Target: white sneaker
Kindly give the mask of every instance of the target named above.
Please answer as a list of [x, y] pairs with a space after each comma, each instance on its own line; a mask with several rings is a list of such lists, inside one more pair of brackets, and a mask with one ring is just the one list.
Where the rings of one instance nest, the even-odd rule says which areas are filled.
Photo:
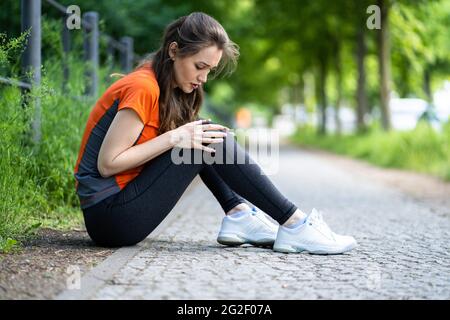
[[245, 244], [251, 244], [257, 246], [267, 246], [272, 247], [277, 236], [278, 224], [273, 222], [267, 217], [265, 213], [253, 207], [251, 210], [240, 211], [229, 216], [225, 216], [222, 221], [221, 228], [218, 235], [217, 242], [221, 244], [235, 246]]
[[339, 235], [333, 232], [323, 220], [322, 215], [314, 208], [309, 216], [307, 217], [305, 222], [297, 227], [291, 228], [280, 226], [273, 248], [274, 251], [288, 253], [298, 253], [304, 251], [315, 254], [338, 254], [346, 252], [356, 247], [358, 242], [352, 237]]

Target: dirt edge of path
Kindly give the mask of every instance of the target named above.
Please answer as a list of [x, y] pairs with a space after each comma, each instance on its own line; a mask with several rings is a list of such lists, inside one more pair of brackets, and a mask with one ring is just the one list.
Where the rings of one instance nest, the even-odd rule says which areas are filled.
[[72, 284], [71, 279], [78, 273], [82, 276], [104, 260], [116, 250], [112, 249], [96, 247], [85, 230], [60, 231], [47, 228], [41, 228], [33, 239], [25, 242], [19, 251], [6, 254], [0, 254], [0, 299], [52, 299], [60, 292]]

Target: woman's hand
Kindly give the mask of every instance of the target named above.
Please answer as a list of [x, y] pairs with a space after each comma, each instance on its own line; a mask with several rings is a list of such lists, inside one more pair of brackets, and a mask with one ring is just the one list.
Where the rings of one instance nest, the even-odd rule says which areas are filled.
[[173, 130], [171, 130], [171, 141], [175, 147], [200, 149], [212, 153], [216, 151], [214, 149], [203, 145], [204, 144], [219, 143], [223, 142], [223, 137], [225, 137], [230, 128], [217, 124], [209, 123], [209, 121], [203, 119], [188, 123]]

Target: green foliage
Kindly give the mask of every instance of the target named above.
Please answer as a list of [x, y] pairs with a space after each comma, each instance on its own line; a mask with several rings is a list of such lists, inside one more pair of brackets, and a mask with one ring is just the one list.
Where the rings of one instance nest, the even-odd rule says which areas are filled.
[[6, 33], [0, 33], [0, 71], [2, 76], [9, 75], [13, 75], [17, 73], [19, 66], [19, 60], [17, 58], [22, 52], [27, 38], [30, 32], [25, 32], [16, 38], [8, 38]]
[[423, 73], [426, 70], [435, 74], [444, 74], [448, 75], [450, 71], [450, 61], [448, 53], [450, 49], [450, 45], [448, 39], [448, 24], [450, 21], [450, 3], [447, 1], [426, 1], [421, 3], [417, 3], [410, 1], [395, 2], [391, 11], [390, 19], [391, 23], [393, 79], [397, 90], [401, 96], [408, 96], [412, 94], [423, 98], [427, 98], [422, 90], [423, 88]]
[[388, 132], [384, 132], [379, 128], [374, 127], [363, 135], [317, 135], [314, 129], [310, 127], [304, 127], [298, 128], [297, 132], [292, 136], [292, 141], [300, 145], [316, 147], [327, 150], [365, 160], [374, 164], [385, 167], [391, 167], [411, 170], [431, 174], [444, 179], [450, 181], [450, 122], [446, 123], [441, 132], [437, 132], [426, 123], [420, 123], [414, 130], [401, 132], [392, 131]]
[[[44, 61], [41, 87], [32, 91], [27, 97], [23, 98], [19, 88], [7, 85], [0, 85], [1, 98], [0, 103], [0, 181], [0, 252], [8, 252], [19, 246], [23, 239], [34, 236], [39, 227], [49, 227], [59, 229], [78, 227], [83, 221], [75, 191], [73, 172], [85, 124], [91, 108], [95, 100], [81, 97], [84, 90], [84, 63], [73, 57], [69, 57], [70, 78], [66, 86], [66, 93], [62, 92], [62, 69], [61, 60], [57, 57], [50, 57]], [[41, 129], [42, 137], [40, 146], [36, 151], [30, 143], [30, 124], [36, 111], [32, 101], [39, 97], [41, 104]], [[14, 59], [12, 55], [20, 51], [18, 39], [4, 39], [0, 44], [2, 68], [10, 73]], [[102, 68], [100, 74], [101, 79], [105, 79], [109, 70]], [[104, 90], [108, 83], [103, 80], [100, 90]], [[24, 101], [30, 102], [24, 105]]]
[[[367, 94], [369, 98], [369, 111], [379, 106], [380, 88], [377, 35], [379, 31], [366, 29], [366, 20], [369, 15], [365, 9], [375, 2], [367, 0], [342, 0], [338, 1], [318, 0], [293, 1], [289, 0], [219, 0], [215, 1], [203, 0], [190, 1], [178, 0], [84, 0], [78, 4], [82, 12], [98, 11], [100, 19], [100, 30], [118, 39], [126, 35], [134, 38], [135, 51], [141, 56], [158, 48], [164, 28], [173, 20], [194, 11], [202, 11], [211, 15], [221, 22], [231, 37], [242, 49], [238, 68], [227, 82], [233, 90], [233, 99], [220, 107], [231, 113], [243, 104], [257, 103], [270, 110], [269, 115], [277, 111], [281, 104], [294, 100], [285, 92], [306, 84], [304, 102], [311, 111], [316, 107], [315, 89], [318, 83], [318, 68], [323, 63], [327, 64], [328, 84], [326, 92], [330, 106], [335, 104], [339, 92], [343, 105], [356, 106], [355, 96], [358, 77], [355, 55], [357, 31], [364, 30], [368, 52], [366, 58]], [[392, 79], [393, 89], [402, 97], [410, 96], [425, 97], [423, 90], [424, 71], [431, 75], [431, 89], [439, 88], [443, 81], [449, 79], [450, 65], [448, 30], [450, 19], [450, 2], [446, 0], [399, 0], [390, 2], [390, 26]], [[43, 49], [45, 58], [61, 55], [61, 44], [59, 40], [61, 13], [44, 1], [43, 6]], [[20, 1], [1, 1], [0, 6], [0, 30], [6, 30], [8, 34], [17, 34], [20, 29]], [[70, 33], [78, 48], [76, 52], [81, 53], [82, 30], [75, 30]], [[338, 89], [336, 58], [338, 51], [342, 62], [342, 80]], [[213, 95], [222, 90], [214, 90], [215, 86], [222, 86], [217, 80], [207, 85], [208, 92]], [[63, 6], [73, 4], [72, 0], [58, 0]], [[103, 38], [101, 45], [103, 58], [106, 44]], [[306, 73], [311, 79], [304, 83], [302, 79]]]
[[14, 252], [17, 247], [18, 243], [17, 240], [16, 240], [9, 238], [8, 238], [4, 240], [0, 237], [0, 252], [7, 253]]

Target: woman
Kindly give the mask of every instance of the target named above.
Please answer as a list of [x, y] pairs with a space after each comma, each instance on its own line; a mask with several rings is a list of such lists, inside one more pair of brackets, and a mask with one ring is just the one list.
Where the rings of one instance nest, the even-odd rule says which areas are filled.
[[[232, 42], [223, 28], [214, 18], [202, 13], [192, 13], [173, 22], [166, 29], [160, 49], [137, 67], [135, 71], [112, 84], [97, 102], [89, 117], [83, 137], [75, 170], [76, 186], [88, 234], [98, 245], [112, 247], [133, 245], [145, 239], [161, 222], [172, 209], [197, 173], [219, 202], [225, 213], [217, 241], [226, 245], [238, 245], [246, 243], [264, 246], [273, 246], [274, 250], [282, 252], [341, 253], [350, 250], [357, 245], [352, 237], [337, 235], [331, 231], [316, 210], [307, 216], [283, 196], [263, 173], [260, 168], [238, 144], [227, 127], [198, 119], [198, 114], [203, 98], [203, 86], [211, 69], [221, 71], [230, 66], [235, 66], [239, 54], [237, 45]], [[214, 151], [235, 160], [206, 162], [205, 156], [214, 157]], [[174, 161], [174, 155], [190, 156], [201, 161], [185, 162]], [[264, 211], [280, 224], [275, 223], [254, 206], [250, 207], [245, 199]]]

